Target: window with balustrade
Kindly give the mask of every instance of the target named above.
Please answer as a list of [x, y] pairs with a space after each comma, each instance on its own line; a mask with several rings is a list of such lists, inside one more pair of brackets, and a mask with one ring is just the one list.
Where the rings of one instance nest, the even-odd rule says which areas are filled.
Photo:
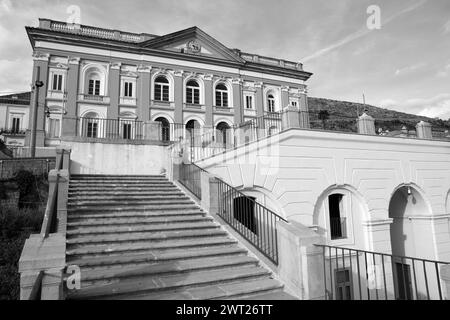
[[169, 80], [164, 76], [159, 76], [155, 79], [154, 92], [154, 100], [159, 101], [169, 102], [169, 93], [170, 87]]
[[228, 88], [222, 83], [221, 83], [217, 85], [215, 89], [215, 96], [216, 100], [215, 105], [218, 107], [227, 107], [229, 106], [228, 99]]
[[200, 104], [200, 87], [197, 81], [193, 80], [189, 80], [186, 85], [186, 103], [191, 104]]

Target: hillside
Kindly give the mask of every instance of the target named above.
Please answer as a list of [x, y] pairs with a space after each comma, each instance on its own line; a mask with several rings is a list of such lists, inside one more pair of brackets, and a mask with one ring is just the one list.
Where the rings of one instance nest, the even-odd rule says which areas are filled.
[[400, 130], [404, 125], [409, 130], [414, 130], [417, 123], [421, 121], [426, 121], [432, 125], [433, 131], [442, 132], [450, 129], [450, 121], [446, 121], [439, 119], [435, 119], [396, 111], [358, 103], [344, 101], [340, 101], [321, 98], [308, 97], [308, 102], [313, 128], [321, 128], [323, 124], [318, 118], [318, 113], [322, 110], [327, 110], [329, 114], [329, 118], [326, 122], [327, 129], [333, 129], [347, 131], [356, 131], [356, 119], [359, 109], [359, 115], [365, 111], [376, 120], [376, 129], [381, 128], [384, 130], [395, 131]]

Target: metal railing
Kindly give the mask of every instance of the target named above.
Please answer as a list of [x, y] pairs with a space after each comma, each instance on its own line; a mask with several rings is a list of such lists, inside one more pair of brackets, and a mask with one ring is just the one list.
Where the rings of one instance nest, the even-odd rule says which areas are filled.
[[81, 117], [77, 119], [78, 123], [78, 135], [81, 137], [93, 138], [112, 139], [140, 140], [144, 139], [144, 124], [142, 121], [123, 119], [113, 119], [91, 118]]
[[278, 247], [277, 230], [276, 225], [278, 220], [287, 221], [269, 209], [260, 204], [253, 198], [249, 197], [244, 194], [220, 179], [216, 178], [218, 182], [218, 194], [219, 204], [218, 215], [238, 233], [249, 242], [274, 264], [278, 266]]
[[444, 297], [439, 271], [440, 266], [450, 264], [446, 262], [374, 252], [324, 245], [316, 245], [322, 249], [324, 286], [325, 299], [330, 300], [442, 300], [449, 297]]
[[50, 157], [48, 158], [23, 158], [1, 159], [0, 162], [0, 180], [3, 180], [13, 178], [16, 173], [20, 170], [26, 168], [26, 170], [31, 171], [35, 175], [43, 175], [48, 174], [50, 170], [54, 168], [55, 162], [55, 157]]
[[201, 175], [202, 169], [196, 165], [191, 163], [187, 164], [182, 162], [181, 166], [179, 182], [184, 186], [191, 192], [199, 199], [201, 199]]

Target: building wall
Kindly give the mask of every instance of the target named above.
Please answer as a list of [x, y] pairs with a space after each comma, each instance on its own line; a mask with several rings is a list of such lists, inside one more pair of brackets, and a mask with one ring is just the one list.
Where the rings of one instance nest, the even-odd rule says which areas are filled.
[[[416, 212], [415, 218], [421, 222], [414, 225], [417, 229], [414, 235], [427, 243], [427, 251], [421, 248], [420, 252], [429, 258], [450, 260], [450, 239], [449, 222], [450, 212], [445, 208], [447, 195], [450, 190], [450, 145], [445, 142], [346, 134], [292, 129], [278, 135], [200, 162], [200, 166], [222, 178], [233, 186], [243, 190], [256, 190], [270, 197], [277, 212], [290, 220], [294, 220], [312, 228], [327, 237], [329, 243], [385, 252], [392, 252], [390, 231], [392, 220], [389, 215], [389, 206], [392, 196], [397, 188], [402, 185], [410, 185], [419, 191], [429, 209]], [[326, 196], [334, 191], [346, 192], [350, 195], [347, 206], [348, 216], [351, 220], [349, 226], [351, 236], [344, 240], [331, 241], [326, 223]]]
[[[201, 118], [205, 126], [213, 126], [218, 118], [225, 118], [236, 124], [256, 116], [262, 116], [267, 109], [266, 99], [269, 92], [276, 95], [276, 110], [280, 110], [295, 100], [300, 108], [304, 109], [308, 106], [302, 106], [306, 96], [306, 87], [303, 81], [294, 78], [242, 71], [236, 68], [216, 66], [209, 64], [125, 53], [44, 42], [37, 42], [35, 52], [35, 66], [39, 65], [48, 85], [40, 93], [54, 117], [67, 118], [84, 116], [87, 110], [97, 113], [99, 117], [116, 119], [123, 117], [133, 117], [144, 122], [150, 120], [157, 114], [170, 115], [171, 120], [176, 123], [184, 123], [185, 119], [194, 114]], [[158, 75], [165, 75], [170, 83], [170, 102], [160, 102], [154, 100], [154, 88], [155, 80]], [[185, 85], [188, 79], [196, 79], [200, 85], [200, 106], [186, 104]], [[228, 91], [229, 108], [224, 110], [215, 108], [215, 86], [220, 82], [226, 84]], [[87, 78], [92, 72], [98, 73], [101, 81], [99, 100], [86, 97], [88, 85]], [[124, 81], [133, 82], [133, 97], [128, 99], [124, 97]], [[53, 90], [53, 74], [60, 74], [63, 78], [60, 92]], [[244, 112], [245, 95], [253, 95], [252, 109]], [[62, 136], [73, 134], [75, 128], [61, 127]], [[45, 116], [41, 125], [48, 132]]]
[[[30, 111], [28, 105], [6, 104], [0, 104], [0, 129], [11, 130], [13, 126], [13, 118], [20, 118], [20, 131], [24, 132], [28, 129], [29, 119], [29, 115]], [[21, 133], [19, 134], [11, 134], [3, 135], [2, 138], [7, 145], [23, 146], [25, 141], [25, 135]]]

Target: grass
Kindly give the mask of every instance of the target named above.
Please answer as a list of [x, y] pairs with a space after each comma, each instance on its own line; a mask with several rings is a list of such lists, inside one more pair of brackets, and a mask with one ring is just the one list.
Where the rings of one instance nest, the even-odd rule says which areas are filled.
[[0, 210], [0, 300], [14, 300], [19, 299], [20, 287], [20, 275], [18, 272], [18, 263], [25, 241], [31, 233], [38, 233], [40, 230], [45, 210], [45, 207], [33, 208], [25, 208], [19, 209], [11, 207], [2, 207]]

